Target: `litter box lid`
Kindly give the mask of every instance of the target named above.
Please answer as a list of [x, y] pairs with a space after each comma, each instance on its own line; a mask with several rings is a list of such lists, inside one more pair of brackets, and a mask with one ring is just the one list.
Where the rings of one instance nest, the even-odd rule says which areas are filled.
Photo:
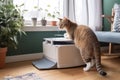
[[57, 45], [63, 45], [70, 44], [74, 44], [73, 40], [64, 38], [65, 37], [61, 37], [57, 38], [44, 38], [44, 42], [45, 41], [50, 44]]

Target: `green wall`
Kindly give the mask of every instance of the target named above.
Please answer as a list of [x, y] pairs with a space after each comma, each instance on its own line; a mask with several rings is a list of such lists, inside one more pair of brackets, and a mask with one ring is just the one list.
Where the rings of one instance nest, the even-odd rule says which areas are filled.
[[[111, 15], [111, 13], [114, 3], [120, 3], [120, 0], [103, 0], [102, 4], [103, 2], [103, 14], [107, 15]], [[103, 30], [106, 31], [110, 30], [110, 23], [105, 19], [103, 19]]]
[[9, 48], [8, 51], [7, 56], [19, 55], [23, 54], [38, 53], [42, 52], [43, 50], [42, 46], [43, 38], [52, 37], [56, 37], [55, 34], [62, 34], [66, 31], [58, 31], [60, 32], [56, 31], [37, 31], [33, 32], [25, 32], [28, 34], [25, 36], [20, 37], [22, 38], [18, 38], [19, 43], [18, 48], [17, 50], [16, 48], [16, 50], [12, 48], [13, 49]]

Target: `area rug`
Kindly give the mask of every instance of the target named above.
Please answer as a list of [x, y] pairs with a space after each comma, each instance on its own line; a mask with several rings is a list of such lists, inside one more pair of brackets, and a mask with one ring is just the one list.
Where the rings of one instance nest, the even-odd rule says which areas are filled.
[[28, 73], [26, 74], [14, 77], [8, 76], [5, 77], [4, 80], [44, 80], [42, 79], [35, 73]]

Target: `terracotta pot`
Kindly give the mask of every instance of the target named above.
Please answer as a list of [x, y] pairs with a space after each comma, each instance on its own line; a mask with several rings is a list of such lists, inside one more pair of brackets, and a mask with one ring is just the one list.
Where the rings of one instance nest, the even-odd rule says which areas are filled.
[[51, 26], [57, 26], [57, 21], [51, 21]]
[[0, 68], [4, 68], [5, 64], [6, 53], [7, 51], [7, 47], [3, 48], [0, 48]]

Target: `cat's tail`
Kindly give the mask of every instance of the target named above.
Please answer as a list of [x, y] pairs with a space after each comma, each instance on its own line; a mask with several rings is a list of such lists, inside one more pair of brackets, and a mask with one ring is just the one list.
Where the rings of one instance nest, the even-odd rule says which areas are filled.
[[101, 53], [99, 44], [95, 47], [94, 48], [94, 53], [95, 51], [94, 55], [95, 53], [95, 58], [96, 68], [100, 75], [105, 76], [108, 74], [102, 69], [101, 62]]

